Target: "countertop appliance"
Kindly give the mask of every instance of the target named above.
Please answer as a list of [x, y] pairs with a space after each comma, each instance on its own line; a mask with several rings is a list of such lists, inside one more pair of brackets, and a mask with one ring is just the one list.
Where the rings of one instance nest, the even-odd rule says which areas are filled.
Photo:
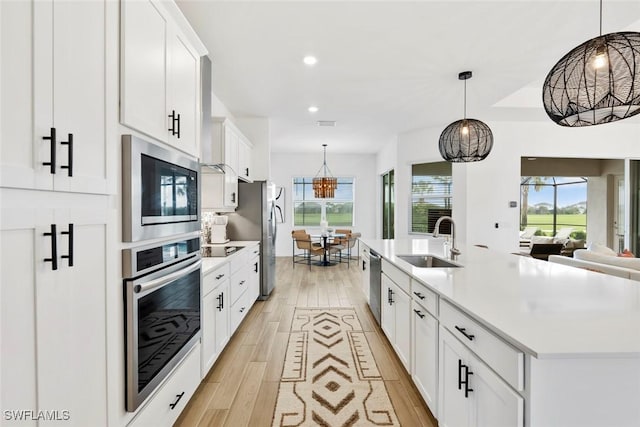
[[244, 248], [244, 246], [222, 245], [202, 245], [202, 257], [225, 257], [233, 254]]
[[372, 250], [369, 250], [369, 278], [370, 290], [369, 301], [370, 309], [379, 325], [381, 322], [381, 258], [379, 254]]
[[123, 250], [124, 293], [126, 302], [125, 318], [126, 334], [126, 410], [131, 412], [136, 410], [142, 403], [162, 382], [200, 339], [201, 295], [201, 275], [200, 238], [192, 236]]
[[227, 237], [227, 229], [228, 217], [224, 215], [218, 215], [213, 217], [211, 225], [211, 229], [210, 238], [212, 244], [222, 244], [228, 242], [229, 240]]
[[122, 135], [122, 169], [123, 225], [122, 230], [124, 242], [133, 242], [171, 236], [200, 230], [199, 197], [199, 173], [200, 167], [197, 160], [171, 149], [163, 147], [132, 135]]
[[260, 268], [261, 274], [260, 283], [261, 287], [260, 300], [268, 299], [275, 285], [275, 245], [277, 229], [275, 206], [275, 184], [264, 181], [256, 181], [249, 183], [240, 181], [238, 191], [238, 206], [236, 212], [228, 214], [227, 236], [233, 241], [247, 241], [251, 240], [260, 242]]

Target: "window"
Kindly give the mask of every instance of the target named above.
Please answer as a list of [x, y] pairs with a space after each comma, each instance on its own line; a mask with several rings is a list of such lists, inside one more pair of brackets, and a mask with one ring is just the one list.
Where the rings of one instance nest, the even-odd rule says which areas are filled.
[[554, 236], [561, 227], [570, 227], [574, 230], [571, 235], [575, 238], [586, 239], [587, 211], [587, 179], [582, 177], [557, 177], [527, 176], [522, 178], [521, 185], [521, 219], [520, 223], [521, 229], [528, 226], [536, 226], [540, 229], [537, 234], [548, 236]]
[[[411, 232], [418, 233], [431, 233], [438, 218], [442, 216], [451, 216], [452, 208], [452, 187], [451, 164], [447, 162], [436, 162], [412, 165], [411, 207]], [[447, 221], [443, 223], [440, 231], [445, 234], [450, 234], [451, 223]]]
[[293, 194], [294, 226], [319, 226], [323, 212], [325, 213], [327, 222], [331, 227], [340, 226], [353, 226], [354, 184], [354, 178], [337, 177], [338, 185], [333, 199], [319, 199], [314, 197], [312, 182], [313, 177], [297, 177], [293, 179]]
[[394, 213], [395, 201], [394, 178], [394, 170], [392, 170], [382, 175], [382, 207], [383, 211], [382, 216], [382, 239], [394, 239]]

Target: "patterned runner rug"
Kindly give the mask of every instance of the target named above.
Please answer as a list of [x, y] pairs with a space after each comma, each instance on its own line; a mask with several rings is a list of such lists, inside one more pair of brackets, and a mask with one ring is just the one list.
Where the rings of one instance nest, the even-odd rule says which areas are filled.
[[354, 308], [333, 309], [296, 309], [288, 344], [272, 426], [276, 427], [309, 426], [345, 427], [350, 426], [396, 426], [400, 425]]

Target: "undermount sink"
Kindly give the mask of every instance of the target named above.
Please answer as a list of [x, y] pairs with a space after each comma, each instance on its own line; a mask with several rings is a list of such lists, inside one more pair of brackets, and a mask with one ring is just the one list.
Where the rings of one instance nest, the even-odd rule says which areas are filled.
[[399, 255], [396, 257], [405, 261], [414, 266], [421, 268], [457, 268], [461, 266], [431, 255]]

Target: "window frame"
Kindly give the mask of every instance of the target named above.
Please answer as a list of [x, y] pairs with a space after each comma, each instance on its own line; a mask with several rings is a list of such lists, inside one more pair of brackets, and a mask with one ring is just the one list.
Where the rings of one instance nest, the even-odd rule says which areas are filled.
[[[451, 212], [453, 216], [453, 168], [450, 163], [443, 161], [426, 161], [424, 162], [410, 164], [410, 181], [409, 183], [410, 187], [408, 199], [408, 234], [410, 235], [431, 236], [433, 232], [414, 231], [413, 226], [413, 212], [414, 208], [413, 195], [413, 191], [414, 167], [418, 165], [433, 164], [439, 164], [444, 167], [445, 164], [448, 164], [450, 168], [450, 175], [439, 174], [423, 175], [424, 176], [450, 176], [451, 180], [449, 184], [449, 188], [448, 197], [443, 197], [437, 196], [432, 198], [436, 199], [440, 198], [444, 199], [448, 198]], [[448, 222], [443, 224], [443, 228], [446, 225], [450, 227]], [[449, 234], [445, 232], [440, 233], [444, 235]], [[428, 228], [428, 221], [427, 223], [427, 230]]]
[[[348, 175], [335, 176], [338, 180], [338, 185], [340, 185], [340, 180], [351, 180], [352, 192], [352, 196], [351, 200], [347, 199], [338, 199], [334, 198], [301, 200], [295, 198], [295, 187], [297, 179], [309, 180], [309, 186], [311, 183], [314, 176], [299, 175], [291, 176], [291, 203], [292, 227], [305, 227], [320, 228], [321, 226], [319, 221], [317, 225], [305, 224], [296, 224], [296, 218], [295, 211], [297, 202], [318, 202], [321, 206], [321, 213], [320, 218], [322, 218], [322, 212], [324, 212], [326, 217], [326, 206], [328, 202], [336, 201], [337, 202], [352, 202], [351, 225], [332, 225], [329, 220], [329, 227], [335, 228], [338, 227], [356, 227], [356, 196], [357, 198], [356, 176]], [[306, 186], [306, 181], [304, 183]]]

